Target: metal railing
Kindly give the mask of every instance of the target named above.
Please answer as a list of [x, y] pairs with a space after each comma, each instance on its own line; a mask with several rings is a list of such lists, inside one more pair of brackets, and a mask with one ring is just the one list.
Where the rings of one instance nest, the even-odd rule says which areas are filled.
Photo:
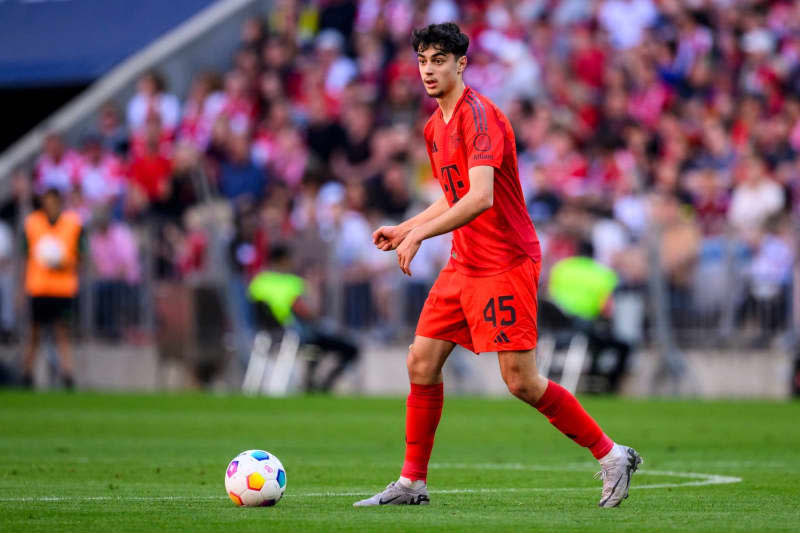
[[[615, 310], [621, 338], [660, 353], [659, 380], [675, 386], [690, 379], [683, 357], [685, 350], [795, 350], [800, 306], [800, 265], [792, 261], [786, 276], [776, 276], [772, 284], [758, 278], [756, 268], [763, 250], [748, 244], [733, 232], [703, 239], [687, 285], [672, 284], [662, 266], [659, 230], [654, 227], [645, 240], [650, 266], [646, 282], [638, 287], [629, 287], [615, 295]], [[201, 226], [207, 238], [205, 269], [185, 278], [159, 279], [156, 253], [158, 225], [150, 219], [136, 229], [142, 273], [141, 280], [135, 286], [119, 280], [97, 278], [90, 264], [83, 276], [76, 325], [82, 338], [155, 345], [168, 357], [179, 357], [211, 365], [239, 352], [240, 358], [249, 355], [255, 331], [242, 324], [235, 308], [239, 303], [230, 287], [234, 275], [227, 250], [231, 221], [216, 206], [226, 204], [211, 189], [208, 177], [198, 170], [195, 188], [202, 191], [197, 209], [207, 210]], [[360, 294], [346, 291], [343, 272], [330, 255], [322, 268], [323, 317], [344, 329], [364, 333], [374, 332], [377, 326], [396, 332], [395, 342], [409, 334], [416, 320], [401, 311], [361, 324], [347, 324], [347, 300]], [[410, 294], [405, 279], [397, 276], [390, 301], [398, 310], [405, 307]], [[780, 253], [794, 254], [798, 237], [796, 227], [790, 237], [782, 236]], [[376, 279], [367, 277], [361, 281], [368, 290], [361, 297], [374, 298]], [[335, 249], [336, 240], [327, 244]], [[375, 309], [373, 301], [365, 307]]]

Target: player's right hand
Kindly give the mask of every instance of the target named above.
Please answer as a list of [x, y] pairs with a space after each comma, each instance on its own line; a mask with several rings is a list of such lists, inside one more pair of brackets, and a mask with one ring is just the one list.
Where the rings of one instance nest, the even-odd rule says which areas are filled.
[[382, 226], [373, 233], [373, 241], [377, 248], [383, 251], [388, 251], [395, 250], [402, 242], [408, 232], [401, 229], [400, 226]]

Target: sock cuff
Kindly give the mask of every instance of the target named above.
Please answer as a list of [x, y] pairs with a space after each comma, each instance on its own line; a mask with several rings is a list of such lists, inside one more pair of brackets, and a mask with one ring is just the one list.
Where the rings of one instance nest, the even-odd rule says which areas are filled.
[[553, 408], [556, 407], [563, 397], [565, 392], [568, 392], [563, 387], [549, 379], [545, 392], [542, 396], [534, 405], [536, 409], [545, 414]]
[[594, 444], [589, 447], [591, 452], [595, 458], [599, 460], [604, 457], [611, 452], [615, 445], [614, 441], [604, 433], [602, 433], [600, 438]]
[[412, 482], [420, 480], [426, 483], [427, 473], [427, 464], [421, 465], [405, 459], [401, 472], [401, 476], [410, 479]]
[[410, 386], [410, 396], [423, 397], [443, 397], [443, 383], [441, 383], [430, 385], [426, 385], [411, 383]]
[[420, 385], [412, 383], [410, 392], [407, 399], [407, 406], [411, 407], [435, 410], [441, 410], [443, 403], [443, 383], [431, 385]]

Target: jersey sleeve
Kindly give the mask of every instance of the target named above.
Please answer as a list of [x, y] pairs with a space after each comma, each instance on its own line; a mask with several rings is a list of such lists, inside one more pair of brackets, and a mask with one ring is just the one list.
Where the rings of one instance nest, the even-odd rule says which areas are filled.
[[504, 142], [503, 132], [497, 121], [493, 115], [494, 111], [486, 106], [476, 97], [469, 94], [464, 103], [466, 104], [462, 117], [462, 125], [468, 168], [479, 166], [491, 166], [497, 168], [502, 167]]

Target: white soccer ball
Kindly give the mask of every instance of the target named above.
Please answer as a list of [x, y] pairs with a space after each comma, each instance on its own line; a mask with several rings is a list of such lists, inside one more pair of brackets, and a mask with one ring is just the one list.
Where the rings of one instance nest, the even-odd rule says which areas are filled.
[[61, 265], [64, 258], [65, 252], [63, 245], [59, 240], [52, 236], [48, 235], [43, 235], [38, 241], [36, 245], [35, 252], [37, 259], [50, 268], [56, 268]]
[[238, 506], [273, 506], [281, 499], [286, 487], [286, 474], [283, 466], [279, 459], [270, 453], [262, 450], [247, 450], [236, 456], [228, 465], [225, 476], [225, 489], [232, 501]]

